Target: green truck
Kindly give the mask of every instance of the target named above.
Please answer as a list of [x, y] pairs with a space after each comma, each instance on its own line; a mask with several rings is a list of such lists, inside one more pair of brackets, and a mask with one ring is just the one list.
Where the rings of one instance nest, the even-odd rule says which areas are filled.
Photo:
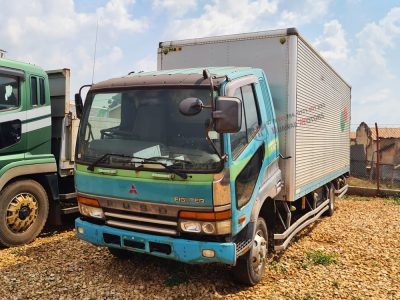
[[64, 69], [45, 72], [42, 68], [31, 64], [0, 58], [0, 246], [10, 247], [27, 243], [33, 240], [41, 231], [47, 221], [51, 224], [60, 224], [63, 220], [63, 215], [77, 212], [76, 197], [73, 178], [74, 170], [74, 158], [76, 134], [79, 124], [69, 100], [70, 69]]

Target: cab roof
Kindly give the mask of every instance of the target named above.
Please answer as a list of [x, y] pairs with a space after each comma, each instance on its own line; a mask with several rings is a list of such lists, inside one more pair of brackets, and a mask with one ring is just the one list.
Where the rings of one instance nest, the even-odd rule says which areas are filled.
[[20, 70], [24, 72], [25, 73], [26, 72], [30, 74], [35, 74], [43, 76], [47, 75], [46, 74], [46, 72], [40, 67], [36, 65], [9, 59], [4, 58], [0, 58], [0, 68], [2, 67], [16, 70]]
[[203, 70], [206, 69], [210, 72], [211, 76], [216, 78], [213, 81], [215, 86], [221, 85], [227, 78], [232, 79], [246, 75], [253, 74], [259, 70], [246, 67], [235, 67], [208, 67], [200, 68], [178, 69], [158, 71], [138, 73], [118, 78], [115, 78], [94, 84], [90, 90], [98, 90], [120, 88], [145, 87], [184, 86], [209, 86], [209, 80], [203, 78]]

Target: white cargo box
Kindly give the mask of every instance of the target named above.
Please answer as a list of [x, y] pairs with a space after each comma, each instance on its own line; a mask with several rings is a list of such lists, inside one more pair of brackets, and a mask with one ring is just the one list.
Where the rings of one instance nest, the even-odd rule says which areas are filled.
[[251, 67], [263, 69], [267, 76], [274, 104], [279, 133], [281, 154], [292, 158], [279, 162], [284, 176], [284, 188], [280, 198], [290, 201], [297, 199], [350, 170], [350, 138], [351, 88], [298, 32], [293, 28], [280, 30], [205, 38], [164, 42], [160, 43], [158, 51], [158, 70], [214, 66], [226, 66]]

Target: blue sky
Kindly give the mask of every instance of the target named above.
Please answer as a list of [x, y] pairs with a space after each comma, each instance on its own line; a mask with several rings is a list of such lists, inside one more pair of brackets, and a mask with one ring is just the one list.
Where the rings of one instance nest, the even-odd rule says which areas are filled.
[[371, 123], [376, 121], [383, 126], [400, 126], [400, 97], [397, 91], [400, 81], [400, 1], [381, 1], [351, 0], [332, 1], [328, 0], [289, 1], [277, 0], [134, 0], [20, 0], [16, 1], [0, 0], [0, 23], [2, 27], [0, 34], [0, 49], [8, 50], [7, 57], [37, 64], [46, 69], [72, 68], [72, 94], [83, 84], [91, 82], [93, 51], [97, 19], [99, 23], [96, 66], [94, 82], [126, 74], [131, 71], [152, 70], [156, 68], [156, 53], [159, 41], [246, 32], [289, 27], [297, 27], [306, 39], [314, 45], [329, 62], [352, 86], [352, 125], [364, 121]]

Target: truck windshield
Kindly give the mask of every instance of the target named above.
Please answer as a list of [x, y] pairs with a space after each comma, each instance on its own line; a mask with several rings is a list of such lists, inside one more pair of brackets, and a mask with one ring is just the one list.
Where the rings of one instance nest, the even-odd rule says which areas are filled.
[[[81, 121], [77, 159], [81, 163], [101, 165], [96, 161], [107, 153], [107, 159], [100, 159], [102, 165], [126, 168], [135, 168], [139, 166], [128, 157], [139, 157], [145, 159], [150, 159], [154, 162], [159, 162], [169, 167], [189, 172], [194, 171], [216, 172], [221, 168], [221, 162], [218, 155], [206, 139], [207, 129], [211, 115], [209, 110], [205, 109], [195, 116], [184, 116], [179, 111], [179, 104], [184, 98], [193, 97], [201, 99], [206, 106], [210, 101], [210, 89], [190, 88], [192, 89], [161, 89], [129, 90], [117, 92], [102, 92], [89, 94], [86, 101], [84, 114]], [[216, 145], [217, 149], [221, 149], [220, 135], [211, 131], [208, 135]], [[141, 168], [155, 168], [169, 172], [168, 169], [156, 164], [141, 164]]]

